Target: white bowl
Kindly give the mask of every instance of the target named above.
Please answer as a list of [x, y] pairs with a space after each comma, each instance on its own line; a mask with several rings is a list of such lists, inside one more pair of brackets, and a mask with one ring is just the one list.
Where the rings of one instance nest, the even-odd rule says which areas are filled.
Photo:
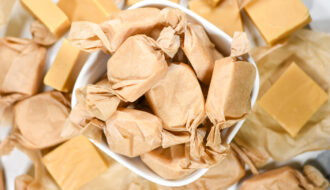
[[[191, 183], [199, 178], [207, 172], [208, 168], [199, 169], [187, 177], [177, 180], [167, 180], [162, 178], [152, 171], [141, 161], [139, 157], [135, 158], [129, 158], [113, 152], [109, 149], [106, 142], [100, 143], [96, 142], [91, 139], [91, 140], [98, 148], [118, 162], [120, 163], [137, 174], [155, 183], [166, 186], [182, 186]], [[229, 55], [230, 51], [231, 37], [209, 22], [193, 12], [175, 3], [165, 0], [146, 0], [129, 7], [129, 9], [134, 9], [144, 7], [156, 7], [161, 8], [170, 7], [177, 8], [184, 12], [192, 19], [203, 25], [211, 40], [222, 54]], [[106, 72], [106, 64], [110, 56], [100, 51], [97, 52], [92, 53], [82, 69], [77, 79], [73, 90], [72, 101], [72, 107], [76, 104], [75, 89], [97, 82]], [[228, 144], [230, 143], [244, 122], [244, 119], [224, 132], [225, 139]], [[257, 72], [251, 99], [251, 105], [253, 106], [257, 98], [259, 89], [259, 76], [257, 68], [253, 59], [249, 56], [248, 61], [254, 65]]]

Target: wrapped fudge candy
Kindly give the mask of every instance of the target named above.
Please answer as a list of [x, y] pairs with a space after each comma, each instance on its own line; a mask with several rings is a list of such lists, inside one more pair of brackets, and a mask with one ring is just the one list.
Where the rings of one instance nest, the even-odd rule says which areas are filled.
[[105, 121], [109, 119], [112, 114], [116, 111], [121, 102], [119, 98], [114, 95], [109, 83], [107, 79], [102, 79], [102, 80], [93, 85], [90, 84], [85, 87], [77, 89], [76, 92], [77, 103], [72, 110], [62, 131], [61, 136], [66, 137], [71, 137], [76, 136], [82, 133], [87, 136], [92, 137], [96, 140], [101, 140], [101, 131], [105, 126]]
[[235, 32], [231, 48], [231, 56], [217, 60], [215, 64], [205, 106], [206, 114], [214, 125], [221, 125], [221, 128], [229, 127], [238, 121], [244, 118], [251, 109], [251, 104], [250, 100], [256, 74], [256, 68], [250, 63], [241, 59], [247, 54], [250, 48], [246, 34], [237, 32]]
[[37, 93], [45, 64], [46, 53], [46, 49], [39, 46], [31, 40], [26, 39], [22, 39], [10, 37], [0, 39], [0, 107], [0, 119], [14, 103], [22, 99]]
[[218, 164], [211, 168], [200, 178], [194, 182], [190, 184], [184, 186], [178, 187], [166, 187], [160, 186], [159, 189], [162, 190], [198, 190], [202, 189], [213, 190], [225, 189], [237, 182], [243, 177], [244, 177], [246, 173], [244, 165], [241, 161], [239, 156], [231, 149], [227, 156]]
[[30, 31], [32, 35], [34, 41], [39, 44], [42, 45], [49, 46], [53, 44], [57, 41], [57, 37], [48, 30], [40, 21], [36, 20], [37, 21], [33, 21], [30, 26]]
[[210, 82], [215, 61], [223, 57], [216, 49], [213, 43], [209, 39], [204, 29], [201, 25], [189, 23], [187, 26], [184, 37], [183, 47], [182, 48], [184, 52], [189, 60], [193, 68], [194, 69], [199, 80], [201, 80], [204, 84], [209, 85]]
[[229, 57], [216, 61], [210, 86], [208, 93], [206, 104], [206, 112], [212, 123], [216, 124], [220, 124], [224, 127], [228, 127], [233, 124], [231, 122], [227, 123], [229, 121], [233, 120], [234, 122], [245, 117], [250, 110], [251, 106], [250, 98], [254, 83], [256, 73], [255, 68], [251, 63], [244, 61], [236, 61]]
[[309, 189], [325, 190], [329, 187], [329, 183], [319, 171], [313, 167], [309, 165], [305, 166], [304, 174], [300, 173], [299, 171], [287, 166], [269, 171], [263, 173], [248, 179], [244, 181], [240, 189], [241, 190], [281, 190], [288, 189], [292, 190]]
[[177, 179], [182, 178], [190, 174], [195, 170], [193, 169], [188, 169], [189, 163], [186, 157], [185, 149], [185, 145], [184, 144], [180, 144], [180, 145], [171, 146], [171, 147], [165, 149], [161, 148], [159, 148], [150, 152], [143, 154], [140, 156], [142, 161], [152, 170], [160, 176], [166, 179]]
[[125, 101], [134, 102], [145, 93], [161, 79], [166, 75], [167, 69], [167, 64], [164, 53], [159, 48], [156, 42], [151, 38], [144, 35], [135, 35], [127, 39], [113, 55], [109, 60], [107, 64], [107, 74], [110, 85], [116, 95]]
[[52, 146], [62, 142], [66, 139], [61, 136], [61, 131], [65, 124], [66, 120], [69, 115], [70, 109], [70, 103], [67, 99], [62, 93], [53, 91], [54, 92], [46, 92], [33, 96], [22, 101], [15, 105], [14, 110], [14, 127], [11, 135], [3, 142], [2, 141], [4, 147], [8, 143], [10, 146], [10, 141], [17, 141], [25, 147], [32, 149], [40, 149]]
[[202, 93], [201, 88], [193, 71], [187, 64], [181, 63], [173, 63], [169, 65], [168, 71], [165, 77], [159, 82], [150, 89], [146, 94], [146, 98], [155, 114], [161, 118], [164, 123], [164, 129], [171, 131], [190, 131], [192, 127], [196, 128], [202, 122], [204, 118], [204, 98]]
[[161, 146], [161, 134], [162, 124], [161, 120], [157, 117], [147, 112], [142, 111], [128, 108], [120, 108], [106, 121], [106, 127], [104, 130], [108, 143], [110, 149], [115, 152], [129, 157], [135, 157]]
[[149, 34], [154, 29], [161, 26], [162, 27], [171, 26], [177, 33], [181, 33], [184, 31], [186, 23], [186, 18], [184, 13], [176, 9], [170, 8], [166, 8], [162, 10], [155, 8], [138, 8], [140, 9], [125, 10], [111, 15], [108, 21], [106, 21], [98, 25], [90, 22], [75, 22], [73, 23], [68, 37], [71, 42], [82, 49], [88, 51], [94, 51], [100, 49], [102, 49], [110, 53], [114, 53], [127, 38], [139, 34]]

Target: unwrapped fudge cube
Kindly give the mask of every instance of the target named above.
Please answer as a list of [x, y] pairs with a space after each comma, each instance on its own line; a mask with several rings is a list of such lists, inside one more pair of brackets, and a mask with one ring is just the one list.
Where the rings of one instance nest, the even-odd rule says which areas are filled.
[[189, 1], [189, 9], [201, 16], [222, 30], [226, 33], [231, 36], [233, 36], [234, 32], [237, 31], [242, 31], [244, 30], [242, 21], [240, 13], [240, 9], [237, 0], [222, 0], [218, 5], [214, 7], [208, 4], [209, 3], [205, 0], [193, 0]]
[[315, 112], [328, 100], [328, 96], [326, 92], [295, 63], [292, 63], [282, 75], [264, 95], [259, 99], [258, 104], [263, 109], [270, 114], [270, 116], [276, 120], [292, 137], [295, 137], [297, 134]]
[[82, 136], [78, 136], [66, 142], [50, 152], [43, 157], [42, 160], [49, 172], [55, 180], [60, 187], [64, 190], [75, 190], [82, 186], [102, 173], [108, 168], [107, 162], [93, 145], [86, 137]]
[[278, 42], [284, 38], [289, 36], [290, 34], [306, 25], [311, 22], [311, 18], [308, 10], [301, 0], [256, 0], [250, 2], [245, 6], [245, 10], [247, 14], [256, 26], [264, 39], [268, 44], [272, 45]]
[[51, 0], [20, 0], [22, 6], [41, 22], [43, 24], [47, 27], [49, 31], [57, 37], [61, 37], [70, 27], [70, 23], [69, 19], [63, 11]]
[[45, 84], [50, 86], [59, 91], [68, 92], [72, 91], [75, 82], [77, 77], [87, 58], [88, 54], [84, 51], [72, 45], [67, 39], [63, 39], [61, 47], [57, 54], [55, 59], [53, 63], [47, 73], [44, 79]]
[[114, 1], [112, 0], [59, 0], [58, 4], [57, 4], [60, 9], [65, 13], [72, 22], [75, 21], [89, 21], [97, 23], [100, 23], [106, 21], [111, 14], [117, 12], [119, 12], [119, 8], [116, 6]]

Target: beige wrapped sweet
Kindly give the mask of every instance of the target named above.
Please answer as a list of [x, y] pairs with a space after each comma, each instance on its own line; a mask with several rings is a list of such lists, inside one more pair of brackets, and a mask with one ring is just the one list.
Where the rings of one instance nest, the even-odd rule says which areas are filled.
[[160, 146], [161, 144], [161, 134], [162, 124], [161, 120], [157, 117], [147, 112], [142, 111], [128, 108], [120, 108], [106, 121], [106, 127], [104, 130], [107, 140], [109, 148], [113, 151], [120, 154], [130, 157], [135, 157], [152, 150]]
[[134, 102], [145, 93], [161, 79], [166, 75], [167, 69], [167, 64], [164, 53], [161, 51], [155, 41], [151, 38], [144, 35], [135, 35], [127, 39], [113, 55], [109, 60], [107, 64], [107, 74], [110, 85], [116, 95], [125, 101]]
[[166, 27], [160, 32], [159, 36], [156, 41], [158, 45], [162, 50], [165, 53], [171, 58], [172, 58], [175, 56], [179, 49], [180, 45], [180, 39], [179, 35], [174, 34], [176, 33], [174, 29], [171, 27]]
[[[304, 175], [297, 170], [287, 166], [281, 168], [272, 170], [253, 177], [243, 182], [242, 186], [241, 186], [240, 190], [284, 190], [288, 189], [293, 190], [300, 190], [304, 189], [309, 190], [325, 190], [329, 187], [329, 183], [327, 179], [325, 179], [323, 175], [315, 168], [311, 166], [305, 166]], [[311, 172], [314, 174], [311, 177]]]
[[235, 152], [231, 150], [225, 158], [218, 164], [211, 168], [200, 178], [194, 182], [190, 184], [180, 187], [166, 187], [160, 186], [158, 190], [214, 190], [225, 189], [237, 182], [243, 177], [245, 176], [245, 169], [243, 164], [238, 156]]
[[182, 48], [190, 62], [197, 75], [198, 79], [202, 81], [205, 84], [209, 86], [215, 61], [223, 57], [216, 49], [213, 43], [209, 39], [204, 29], [201, 25], [189, 23], [187, 26], [184, 37], [183, 47]]
[[32, 97], [28, 98], [23, 101], [19, 102], [14, 108], [14, 127], [11, 135], [3, 142], [2, 146], [10, 145], [10, 141], [17, 141], [25, 147], [32, 149], [40, 149], [48, 147], [55, 145], [64, 141], [65, 139], [61, 137], [61, 132], [70, 111], [70, 103], [67, 99], [62, 93], [53, 91], [54, 92], [45, 92]]
[[165, 77], [159, 82], [150, 89], [146, 94], [147, 100], [155, 114], [161, 118], [164, 123], [164, 128], [170, 131], [190, 131], [195, 128], [203, 121], [204, 117], [204, 98], [202, 93], [201, 88], [195, 75], [193, 71], [187, 64], [181, 63], [173, 63], [169, 65], [168, 71]]
[[101, 140], [102, 131], [99, 131], [105, 127], [105, 121], [109, 119], [112, 114], [117, 110], [117, 108], [121, 102], [119, 98], [114, 95], [109, 83], [107, 79], [104, 79], [93, 85], [90, 84], [85, 87], [77, 89], [76, 92], [77, 103], [72, 110], [62, 131], [61, 137], [73, 137], [78, 135], [82, 133], [86, 136], [94, 138], [96, 140]]
[[189, 165], [189, 162], [186, 157], [185, 148], [185, 144], [182, 144], [178, 145], [172, 146], [166, 149], [160, 148], [147, 153], [140, 156], [142, 161], [152, 170], [160, 176], [166, 179], [179, 179], [184, 177], [190, 174], [195, 170], [193, 169], [188, 169]]
[[57, 41], [57, 37], [48, 30], [40, 21], [36, 20], [32, 22], [30, 26], [30, 31], [32, 35], [33, 40], [37, 43], [41, 45], [49, 46], [53, 44]]
[[35, 44], [32, 40], [22, 39], [10, 37], [0, 39], [0, 105], [0, 120], [4, 119], [4, 116], [3, 116], [14, 103], [22, 99], [37, 93], [44, 68], [45, 64], [46, 53], [46, 49]]
[[186, 18], [184, 13], [176, 9], [171, 8], [167, 8], [160, 10], [156, 8], [139, 8], [137, 9], [127, 10], [121, 11], [110, 16], [109, 20], [104, 22], [99, 25], [91, 22], [75, 22], [72, 24], [68, 39], [75, 45], [86, 51], [94, 51], [100, 49], [110, 53], [114, 53], [127, 38], [139, 34], [149, 34], [154, 28], [170, 26], [178, 33], [182, 33], [184, 31], [186, 23]]
[[235, 61], [232, 57], [228, 57], [216, 61], [208, 94], [206, 102], [206, 112], [209, 118], [213, 124], [220, 124], [222, 128], [229, 127], [238, 120], [244, 118], [251, 108], [251, 104], [250, 100], [255, 78], [256, 73], [255, 68], [251, 63], [243, 61]]
[[229, 145], [222, 142], [221, 135], [221, 130], [219, 126], [213, 126], [209, 122], [205, 122], [202, 127], [197, 128], [197, 130], [193, 131], [190, 138], [190, 142], [187, 147], [187, 156], [189, 159], [190, 164], [189, 167], [192, 168], [206, 168], [211, 167], [222, 161], [228, 153], [229, 149]]
[[256, 74], [256, 69], [252, 64], [246, 61], [246, 55], [250, 50], [250, 44], [247, 35], [243, 32], [235, 32], [231, 46], [231, 53], [230, 57], [223, 58], [216, 61], [215, 64], [205, 106], [207, 116], [214, 125], [218, 125], [222, 128], [230, 127], [238, 121], [244, 118], [251, 109], [251, 94], [254, 86], [254, 82]]

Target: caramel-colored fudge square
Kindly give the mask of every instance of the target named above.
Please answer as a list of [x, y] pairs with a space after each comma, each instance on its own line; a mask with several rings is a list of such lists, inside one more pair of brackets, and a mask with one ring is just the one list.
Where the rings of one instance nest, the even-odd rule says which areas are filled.
[[88, 55], [87, 53], [72, 45], [67, 39], [63, 39], [62, 45], [51, 67], [48, 71], [44, 79], [44, 84], [48, 85], [57, 90], [65, 92], [69, 92], [72, 90], [76, 80], [79, 74], [81, 69], [83, 66]]
[[69, 28], [71, 23], [70, 22], [68, 18], [62, 10], [51, 0], [20, 0], [21, 3], [23, 7], [27, 10], [43, 24], [44, 24], [51, 33], [58, 37], [61, 37]]
[[86, 137], [82, 136], [78, 136], [68, 141], [61, 145], [51, 152], [44, 156], [42, 160], [49, 172], [53, 177], [59, 186], [64, 190], [75, 190], [85, 184], [105, 171], [108, 167], [106, 161], [93, 145]]
[[113, 0], [59, 0], [58, 5], [60, 9], [62, 9], [71, 21], [88, 21], [92, 22], [99, 23], [106, 21], [111, 14], [120, 11], [120, 9], [118, 8]]
[[295, 137], [297, 134], [310, 118], [327, 100], [328, 96], [326, 92], [298, 66], [293, 62], [288, 68], [282, 75], [265, 94], [261, 98], [258, 102], [258, 105], [271, 115], [292, 137]]
[[233, 36], [234, 32], [237, 31], [242, 31], [244, 30], [242, 22], [240, 13], [240, 9], [238, 5], [237, 0], [223, 0], [216, 6], [215, 7], [209, 4], [207, 1], [203, 0], [193, 0], [189, 1], [189, 9], [196, 13], [210, 22], [222, 30], [226, 33], [231, 36]]
[[301, 0], [254, 0], [247, 4], [244, 9], [252, 21], [258, 29], [264, 39], [268, 44], [273, 45], [283, 39], [289, 36], [290, 34], [308, 24], [311, 20], [308, 10]]

